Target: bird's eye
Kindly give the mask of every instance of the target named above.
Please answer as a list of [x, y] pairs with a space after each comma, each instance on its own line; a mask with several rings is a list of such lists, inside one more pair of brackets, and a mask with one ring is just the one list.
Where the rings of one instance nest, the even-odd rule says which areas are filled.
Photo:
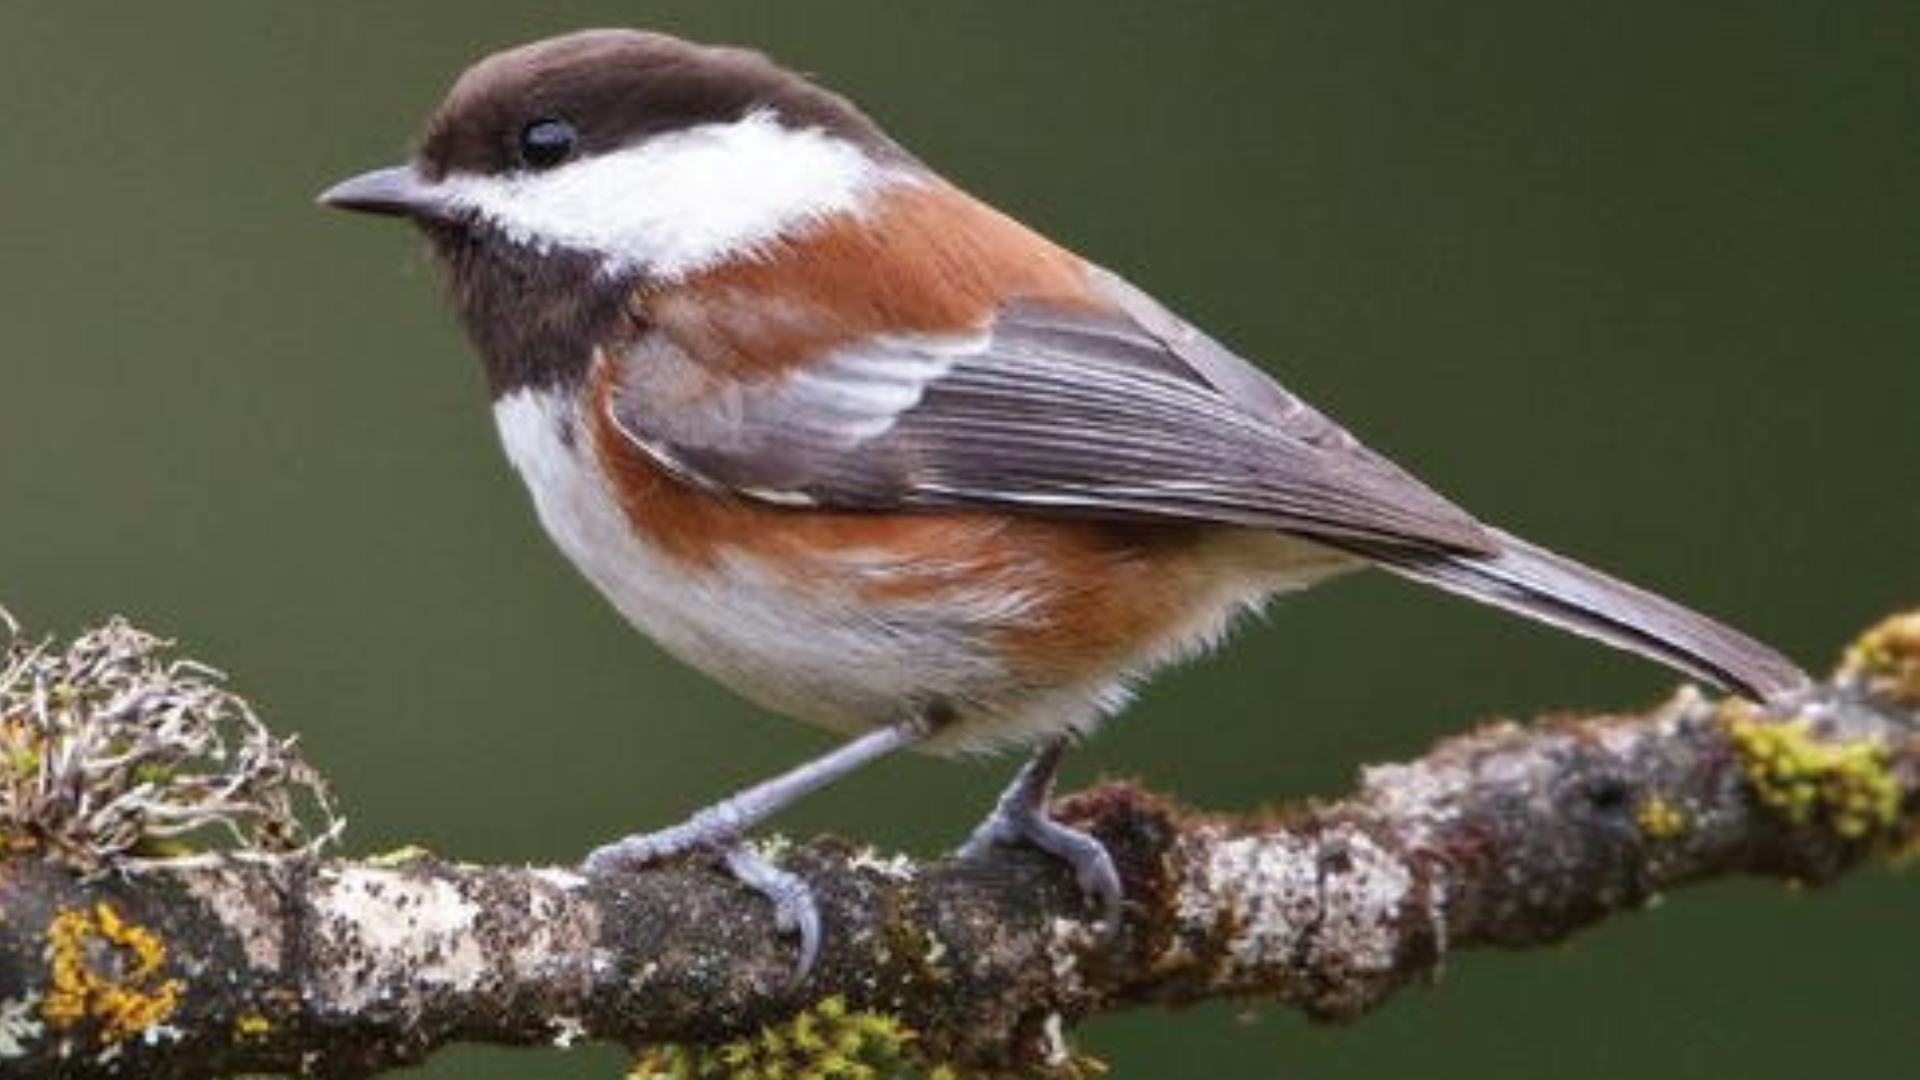
[[519, 155], [526, 166], [536, 170], [544, 170], [560, 164], [570, 157], [577, 143], [578, 135], [574, 127], [564, 120], [547, 118], [530, 122], [521, 132], [518, 144]]

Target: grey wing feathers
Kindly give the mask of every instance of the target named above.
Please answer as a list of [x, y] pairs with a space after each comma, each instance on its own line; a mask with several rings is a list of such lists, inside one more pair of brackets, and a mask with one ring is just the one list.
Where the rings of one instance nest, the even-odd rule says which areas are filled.
[[930, 387], [923, 406], [903, 416], [884, 442], [907, 475], [908, 501], [1080, 507], [1088, 512], [1173, 517], [1284, 529], [1318, 537], [1347, 536], [1466, 550], [1486, 547], [1479, 524], [1455, 506], [1357, 444], [1326, 440], [1319, 424], [1303, 433], [1243, 408], [1188, 371], [1167, 368], [1170, 353], [1122, 338], [1102, 319], [1061, 312], [1010, 310], [994, 334], [993, 348]]
[[[1245, 407], [1127, 317], [1015, 302], [1002, 310], [990, 330], [975, 335], [879, 338], [837, 352], [774, 384], [708, 395], [695, 404], [650, 387], [643, 360], [623, 383], [613, 405], [618, 425], [657, 459], [687, 478], [779, 502], [866, 509], [984, 506], [1042, 508], [1065, 513], [1169, 518], [1286, 529], [1307, 535], [1426, 545], [1445, 550], [1490, 550], [1479, 523], [1302, 404], [1288, 404], [1279, 412]], [[1258, 379], [1281, 404], [1293, 401], [1262, 375]]]
[[1395, 573], [1658, 661], [1694, 677], [1765, 701], [1803, 689], [1810, 680], [1797, 666], [1771, 648], [1701, 614], [1498, 530], [1491, 530], [1501, 549], [1493, 555], [1460, 555], [1372, 545], [1344, 545]]
[[1096, 313], [1031, 303], [1011, 303], [979, 334], [881, 337], [833, 353], [778, 381], [688, 394], [667, 381], [688, 370], [687, 357], [632, 357], [613, 402], [614, 421], [635, 443], [690, 482], [780, 504], [878, 510], [984, 507], [1070, 515], [1200, 521], [1289, 531], [1373, 560], [1399, 574], [1644, 655], [1711, 682], [1767, 697], [1804, 684], [1805, 676], [1777, 653], [1698, 614], [1481, 524], [1254, 368], [1115, 276], [1095, 271], [1091, 283], [1114, 310]]
[[1174, 314], [1150, 296], [1109, 271], [1096, 268], [1090, 272], [1093, 289], [1126, 316], [1126, 321], [1156, 344], [1163, 353], [1175, 358], [1185, 375], [1199, 379], [1244, 410], [1260, 415], [1301, 440], [1323, 447], [1365, 455], [1390, 468], [1398, 469], [1363, 446], [1356, 438], [1299, 397], [1287, 391], [1265, 373]]

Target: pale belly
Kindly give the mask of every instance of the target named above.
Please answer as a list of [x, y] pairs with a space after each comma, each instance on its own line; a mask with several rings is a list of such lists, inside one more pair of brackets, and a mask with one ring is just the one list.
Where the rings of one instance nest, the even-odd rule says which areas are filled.
[[1068, 677], [1038, 680], [1015, 673], [996, 642], [1031, 611], [1034, 598], [1000, 580], [931, 595], [875, 598], [856, 587], [887, 571], [884, 552], [849, 552], [821, 571], [797, 577], [742, 550], [727, 550], [697, 566], [639, 539], [593, 459], [571, 401], [548, 392], [520, 391], [495, 404], [496, 419], [507, 454], [528, 485], [541, 521], [557, 546], [624, 616], [673, 655], [766, 707], [849, 734], [900, 719], [936, 700], [957, 713], [959, 721], [927, 747], [936, 751], [969, 751], [1028, 741], [1050, 732], [1088, 728], [1126, 702], [1128, 680], [1160, 663], [1201, 650], [1221, 637], [1235, 616], [1279, 589], [1299, 587], [1353, 565], [1319, 548], [1278, 537], [1262, 538], [1257, 552], [1237, 558], [1244, 568], [1205, 576], [1166, 627], [1127, 654]]

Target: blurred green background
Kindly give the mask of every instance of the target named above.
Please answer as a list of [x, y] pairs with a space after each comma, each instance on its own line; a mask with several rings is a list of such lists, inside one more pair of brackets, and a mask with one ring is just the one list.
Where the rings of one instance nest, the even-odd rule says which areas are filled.
[[[334, 178], [395, 159], [453, 74], [490, 48], [589, 24], [643, 25], [759, 46], [845, 90], [954, 179], [1145, 285], [1487, 517], [1700, 605], [1821, 666], [1868, 619], [1920, 596], [1920, 127], [1920, 7], [1910, 3], [918, 3], [127, 3], [9, 0], [0, 9], [0, 599], [37, 628], [62, 630], [125, 611], [224, 666], [338, 783], [360, 851], [415, 841], [472, 860], [564, 860], [623, 830], [670, 822], [704, 800], [822, 749], [824, 737], [747, 706], [638, 639], [549, 549], [494, 444], [480, 381], [413, 238], [392, 225], [319, 212], [310, 197]], [[1697, 889], [1547, 953], [1459, 956], [1436, 991], [1410, 994], [1356, 1027], [1322, 1030], [1270, 1010], [1142, 1014], [1092, 1024], [1085, 1042], [1131, 1077], [1908, 1077], [1920, 1042], [1920, 878], [1874, 870], [1818, 896], [1741, 883]], [[1439, 734], [1494, 711], [1645, 702], [1670, 684], [1662, 671], [1383, 578], [1354, 581], [1284, 603], [1219, 658], [1166, 677], [1074, 763], [1074, 780], [1124, 772], [1216, 808], [1344, 787], [1359, 762], [1410, 755]], [[786, 830], [831, 829], [931, 853], [962, 834], [1012, 768], [910, 760], [877, 767], [784, 818]], [[613, 1054], [461, 1050], [436, 1059], [431, 1077], [612, 1077]]]

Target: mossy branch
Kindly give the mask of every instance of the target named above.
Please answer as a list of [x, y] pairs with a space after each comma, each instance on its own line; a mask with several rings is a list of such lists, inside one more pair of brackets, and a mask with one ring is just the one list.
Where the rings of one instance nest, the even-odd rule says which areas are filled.
[[[523, 1044], [608, 1040], [634, 1047], [650, 1076], [876, 1076], [911, 1066], [935, 1075], [1068, 1074], [1084, 1068], [1064, 1040], [1074, 1023], [1097, 1013], [1144, 1005], [1259, 996], [1335, 1020], [1367, 1012], [1402, 987], [1431, 979], [1449, 951], [1544, 944], [1693, 881], [1744, 873], [1823, 883], [1877, 854], [1911, 851], [1920, 835], [1920, 612], [1891, 619], [1854, 644], [1842, 669], [1803, 699], [1764, 710], [1684, 691], [1648, 711], [1494, 723], [1446, 740], [1416, 762], [1369, 768], [1351, 796], [1242, 818], [1204, 814], [1121, 782], [1065, 799], [1062, 814], [1099, 835], [1117, 854], [1130, 904], [1116, 938], [1098, 938], [1072, 884], [1048, 861], [1015, 853], [983, 866], [883, 857], [828, 838], [790, 849], [783, 860], [819, 892], [826, 930], [822, 959], [804, 985], [787, 985], [793, 958], [763, 903], [707, 868], [688, 864], [617, 880], [588, 880], [568, 870], [461, 865], [422, 854], [354, 862], [302, 853], [102, 862], [62, 857], [87, 837], [58, 821], [1, 819], [11, 851], [0, 863], [0, 1077], [198, 1078], [257, 1072], [358, 1078], [419, 1061], [455, 1040]], [[246, 805], [279, 805], [257, 790]]]

